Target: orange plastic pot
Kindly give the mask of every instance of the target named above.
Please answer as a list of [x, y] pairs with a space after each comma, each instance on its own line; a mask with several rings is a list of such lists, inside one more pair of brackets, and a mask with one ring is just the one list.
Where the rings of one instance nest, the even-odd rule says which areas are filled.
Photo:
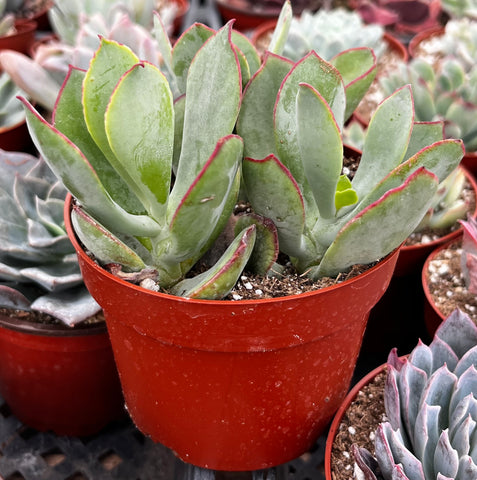
[[325, 429], [348, 390], [370, 309], [383, 294], [392, 276], [398, 254], [397, 250], [359, 276], [334, 286], [308, 293], [275, 299], [231, 301], [192, 300], [150, 291], [124, 281], [106, 271], [85, 254], [72, 229], [70, 218], [71, 197], [67, 196], [65, 207], [65, 220], [68, 233], [77, 253], [85, 284], [104, 311], [128, 411], [138, 428], [154, 440], [168, 446], [184, 461], [209, 469], [234, 471], [262, 469], [284, 463], [306, 452]]
[[0, 315], [0, 393], [11, 409], [14, 415], [27, 425], [41, 431], [51, 430], [60, 435], [82, 436], [96, 433], [108, 423], [124, 415], [124, 402], [105, 323], [74, 328], [41, 324]]

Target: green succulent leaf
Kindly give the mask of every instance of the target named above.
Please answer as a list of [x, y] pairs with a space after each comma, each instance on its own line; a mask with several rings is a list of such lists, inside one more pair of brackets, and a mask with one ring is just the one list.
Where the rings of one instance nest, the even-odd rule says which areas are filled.
[[299, 188], [288, 170], [273, 154], [262, 160], [257, 160], [245, 158], [242, 166], [244, 182], [246, 186], [247, 194], [255, 212], [264, 217], [271, 219], [277, 227], [280, 246], [280, 250], [286, 253], [294, 254], [300, 250], [305, 223], [305, 215], [303, 201]]
[[83, 100], [85, 121], [90, 134], [103, 153], [126, 182], [130, 183], [128, 172], [121, 169], [121, 165], [117, 163], [114, 155], [110, 148], [105, 129], [104, 117], [110, 97], [123, 74], [139, 62], [138, 57], [127, 47], [106, 39], [102, 37], [100, 46], [92, 60], [83, 82]]
[[368, 90], [375, 78], [377, 73], [377, 60], [375, 55], [370, 48], [353, 48], [340, 53], [330, 61], [338, 70], [342, 76], [345, 85], [346, 97], [346, 103], [345, 120], [349, 119]]
[[314, 203], [306, 193], [310, 191], [302, 161], [298, 138], [296, 117], [297, 105], [296, 101], [300, 83], [307, 83], [317, 90], [327, 103], [333, 113], [336, 124], [341, 131], [343, 125], [346, 100], [343, 81], [338, 71], [330, 64], [324, 61], [312, 52], [295, 65], [283, 82], [277, 98], [274, 118], [275, 124], [276, 146], [280, 160], [290, 171], [304, 193], [306, 205]]
[[113, 93], [105, 115], [105, 128], [110, 147], [121, 166], [122, 170], [128, 170], [130, 179], [135, 183], [130, 186], [145, 207], [151, 217], [155, 219], [160, 225], [164, 225], [171, 178], [171, 173], [174, 138], [174, 114], [172, 94], [164, 75], [153, 64], [143, 63], [135, 66], [122, 77]]
[[244, 93], [237, 123], [237, 132], [244, 140], [244, 156], [261, 159], [272, 153], [276, 154], [273, 114], [276, 99], [281, 83], [292, 67], [292, 62], [272, 54], [266, 53], [261, 67], [248, 85]]
[[195, 55], [208, 39], [213, 36], [214, 31], [208, 27], [202, 24], [195, 23], [181, 35], [174, 45], [172, 52], [172, 68], [177, 80], [178, 89], [181, 94], [186, 93], [186, 85], [188, 72], [192, 61]]
[[443, 139], [444, 131], [444, 125], [442, 121], [437, 121], [435, 122], [415, 122], [413, 127], [409, 144], [405, 155], [404, 160], [408, 159], [424, 148], [433, 143]]
[[[332, 218], [335, 214], [335, 197], [336, 189], [342, 168], [343, 154], [343, 147], [339, 128], [325, 99], [310, 85], [302, 83], [299, 88], [297, 98], [297, 137], [305, 175], [311, 190], [320, 214], [324, 218]], [[320, 148], [316, 147], [316, 139], [319, 135], [321, 139]]]
[[266, 275], [275, 263], [277, 259], [279, 252], [278, 238], [276, 226], [271, 220], [256, 214], [247, 214], [238, 216], [235, 228], [235, 235], [237, 235], [246, 228], [254, 224], [256, 228], [256, 238], [255, 245], [247, 265], [247, 270], [259, 275]]
[[104, 188], [88, 161], [80, 150], [67, 138], [56, 129], [47, 123], [29, 103], [23, 99], [27, 116], [27, 125], [35, 145], [50, 167], [63, 182], [65, 186], [81, 203], [88, 212], [111, 229], [121, 232], [143, 235], [157, 234], [159, 230], [159, 225], [149, 217], [141, 215], [131, 215], [114, 202]]
[[410, 86], [401, 88], [381, 103], [371, 119], [366, 135], [360, 162], [352, 183], [355, 190], [360, 198], [389, 173], [393, 169], [402, 162], [409, 143], [414, 122], [414, 112]]
[[290, 28], [293, 15], [292, 8], [290, 0], [286, 0], [283, 4], [280, 14], [269, 45], [267, 50], [277, 55], [282, 55], [287, 39]]
[[421, 168], [411, 175], [403, 185], [387, 192], [382, 198], [361, 212], [342, 228], [326, 252], [319, 266], [319, 276], [327, 275], [332, 276], [347, 269], [352, 265], [358, 263], [367, 264], [377, 260], [399, 246], [415, 228], [429, 207], [433, 195], [437, 189], [438, 181], [437, 177]]
[[346, 175], [341, 175], [339, 178], [336, 190], [335, 199], [335, 207], [337, 212], [344, 207], [356, 204], [358, 201], [358, 197], [355, 191], [352, 187], [351, 181], [349, 179]]
[[184, 261], [190, 256], [194, 258], [197, 252], [201, 252], [204, 246], [212, 236], [212, 232], [216, 232], [216, 226], [224, 216], [228, 217], [232, 213], [233, 203], [229, 201], [230, 195], [236, 196], [237, 192], [236, 187], [237, 175], [242, 157], [243, 145], [241, 137], [230, 135], [219, 141], [216, 150], [195, 180], [171, 218], [170, 223], [170, 240], [172, 244], [168, 253], [164, 253], [162, 261], [169, 263], [175, 263]]
[[83, 111], [82, 96], [82, 86], [85, 76], [84, 71], [71, 67], [65, 79], [53, 112], [53, 125], [68, 138], [81, 150], [92, 166], [105, 188], [116, 203], [131, 213], [141, 213], [145, 210], [137, 198], [109, 162], [92, 138], [87, 129]]
[[249, 71], [251, 76], [253, 76], [261, 66], [261, 62], [260, 57], [255, 47], [249, 39], [243, 33], [233, 30], [231, 39], [233, 44], [242, 52], [246, 59], [248, 66]]
[[212, 299], [222, 299], [227, 295], [236, 283], [244, 268], [247, 263], [252, 252], [255, 240], [255, 226], [253, 225], [243, 231], [231, 244], [216, 264], [216, 265], [206, 272], [189, 279], [186, 279], [177, 284], [172, 290], [173, 294], [189, 298]]
[[142, 270], [146, 266], [141, 258], [131, 249], [103, 226], [97, 222], [84, 211], [80, 208], [75, 206], [71, 212], [71, 220], [76, 233], [86, 248], [93, 252], [96, 258], [104, 264], [113, 263], [117, 263], [128, 269], [135, 271]]
[[[219, 139], [231, 133], [235, 126], [239, 110], [241, 98], [240, 69], [231, 39], [231, 25], [228, 24], [216, 33], [197, 53], [192, 63], [188, 74], [182, 147], [175, 184], [171, 193], [170, 209], [175, 210], [199, 173], [213, 152]], [[205, 83], [209, 88], [203, 89]]]

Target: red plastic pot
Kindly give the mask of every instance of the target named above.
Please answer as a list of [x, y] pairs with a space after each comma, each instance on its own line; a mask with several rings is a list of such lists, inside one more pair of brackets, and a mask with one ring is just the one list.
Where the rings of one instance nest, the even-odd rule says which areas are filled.
[[329, 430], [326, 443], [325, 452], [325, 476], [326, 480], [333, 480], [334, 476], [332, 472], [332, 465], [331, 465], [333, 445], [341, 423], [346, 412], [357, 396], [360, 391], [374, 380], [377, 375], [384, 371], [386, 364], [382, 364], [367, 374], [357, 383], [353, 387], [346, 396], [337, 411], [334, 417]]
[[28, 152], [33, 148], [33, 144], [27, 128], [26, 121], [22, 119], [22, 121], [14, 125], [6, 127], [0, 127], [0, 148], [9, 151], [19, 151]]
[[326, 427], [347, 392], [359, 351], [369, 311], [383, 294], [391, 278], [398, 253], [398, 249], [361, 275], [337, 285], [308, 293], [275, 299], [232, 301], [191, 300], [146, 290], [122, 280], [106, 271], [85, 254], [72, 229], [70, 218], [71, 196], [67, 196], [65, 207], [66, 228], [77, 253], [85, 284], [93, 296], [103, 308], [129, 413], [140, 430], [156, 441], [168, 446], [184, 461], [206, 468], [232, 471], [261, 469], [287, 462], [307, 451]]
[[65, 326], [40, 324], [0, 315], [0, 393], [11, 409], [14, 415], [27, 425], [41, 431], [51, 430], [60, 435], [82, 436], [96, 433], [108, 423], [125, 415], [123, 398], [105, 323], [82, 327], [71, 328]]
[[[258, 2], [250, 0], [215, 0], [215, 5], [225, 22], [235, 18], [234, 28], [242, 31], [251, 30], [268, 21], [278, 19], [284, 1], [264, 2], [259, 2], [265, 5], [259, 5]], [[311, 11], [317, 10], [321, 5], [321, 1], [317, 0], [300, 0], [292, 2], [293, 14], [300, 15], [304, 9]]]
[[438, 308], [434, 302], [430, 292], [428, 281], [428, 272], [431, 261], [443, 250], [448, 248], [455, 243], [461, 243], [462, 239], [462, 230], [459, 237], [454, 238], [437, 248], [429, 255], [424, 264], [421, 275], [422, 285], [425, 297], [424, 310], [424, 319], [427, 330], [432, 337], [440, 324], [444, 321], [446, 317]]
[[436, 26], [431, 28], [423, 30], [424, 31], [418, 33], [411, 39], [409, 43], [408, 48], [409, 53], [412, 58], [416, 58], [419, 54], [419, 46], [421, 43], [434, 37], [442, 36], [445, 32], [445, 28], [441, 26]]
[[31, 46], [35, 39], [35, 33], [37, 29], [37, 23], [34, 21], [23, 21], [25, 20], [15, 22], [16, 33], [0, 37], [0, 50], [7, 49], [18, 51], [27, 55]]

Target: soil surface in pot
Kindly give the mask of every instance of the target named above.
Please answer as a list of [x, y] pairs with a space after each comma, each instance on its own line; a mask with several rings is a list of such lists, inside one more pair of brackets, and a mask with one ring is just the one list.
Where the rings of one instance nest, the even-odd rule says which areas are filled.
[[428, 272], [426, 274], [430, 293], [437, 308], [447, 317], [455, 308], [459, 308], [468, 315], [477, 324], [477, 299], [476, 295], [469, 292], [466, 287], [464, 279], [461, 272], [461, 263], [460, 265], [462, 251], [460, 241], [450, 244], [449, 248], [442, 249], [430, 263]]
[[355, 461], [351, 452], [351, 445], [355, 444], [365, 448], [374, 455], [374, 444], [375, 432], [379, 424], [386, 420], [384, 405], [383, 395], [386, 376], [386, 370], [376, 376], [369, 384], [363, 387], [358, 393], [355, 399], [350, 405], [343, 416], [333, 444], [331, 455], [331, 464], [332, 480], [348, 480], [355, 479], [354, 470]]
[[[56, 318], [48, 314], [36, 311], [28, 311], [16, 309], [0, 308], [0, 315], [2, 315], [11, 318], [16, 318], [22, 320], [49, 325], [60, 325], [65, 326], [65, 324]], [[90, 325], [106, 321], [105, 320], [102, 311], [96, 315], [82, 322], [81, 321], [81, 325]]]
[[53, 0], [25, 0], [22, 5], [15, 13], [16, 18], [21, 19], [28, 19], [32, 18], [41, 13], [46, 11], [53, 4]]

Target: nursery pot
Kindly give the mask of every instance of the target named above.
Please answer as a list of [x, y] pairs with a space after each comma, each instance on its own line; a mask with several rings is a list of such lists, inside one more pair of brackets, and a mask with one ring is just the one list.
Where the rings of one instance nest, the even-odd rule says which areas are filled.
[[42, 324], [0, 314], [0, 392], [15, 416], [27, 425], [41, 431], [51, 430], [60, 435], [82, 436], [96, 433], [109, 422], [124, 415], [124, 403], [110, 343], [104, 322], [72, 328], [67, 326]]
[[216, 470], [240, 471], [261, 469], [285, 463], [307, 451], [326, 427], [348, 390], [370, 309], [383, 294], [391, 278], [398, 254], [397, 250], [359, 276], [339, 284], [309, 293], [274, 299], [230, 301], [192, 300], [147, 290], [122, 280], [103, 269], [84, 252], [75, 235], [70, 221], [71, 195], [65, 202], [65, 227], [77, 252], [85, 284], [104, 311], [128, 411], [138, 428], [154, 440], [171, 448], [182, 460], [198, 466]]
[[422, 271], [422, 287], [424, 291], [425, 298], [424, 309], [424, 318], [425, 324], [430, 336], [433, 336], [438, 327], [445, 320], [446, 315], [439, 310], [432, 297], [429, 286], [428, 277], [429, 265], [441, 251], [448, 248], [455, 243], [461, 243], [462, 239], [462, 231], [461, 235], [450, 240], [437, 248], [429, 255], [424, 264]]
[[37, 29], [37, 23], [34, 21], [26, 21], [16, 21], [15, 26], [16, 32], [11, 35], [7, 35], [0, 37], [0, 50], [6, 49], [18, 51], [27, 55], [31, 46], [35, 39], [35, 33]]
[[[335, 476], [333, 472], [333, 467], [332, 463], [333, 455], [333, 449], [336, 437], [340, 429], [340, 426], [347, 411], [356, 399], [360, 391], [375, 380], [377, 376], [386, 370], [386, 364], [382, 364], [367, 374], [358, 381], [349, 392], [339, 407], [334, 417], [329, 430], [326, 443], [325, 452], [325, 476], [326, 480], [334, 480]], [[359, 428], [358, 424], [355, 428]]]

